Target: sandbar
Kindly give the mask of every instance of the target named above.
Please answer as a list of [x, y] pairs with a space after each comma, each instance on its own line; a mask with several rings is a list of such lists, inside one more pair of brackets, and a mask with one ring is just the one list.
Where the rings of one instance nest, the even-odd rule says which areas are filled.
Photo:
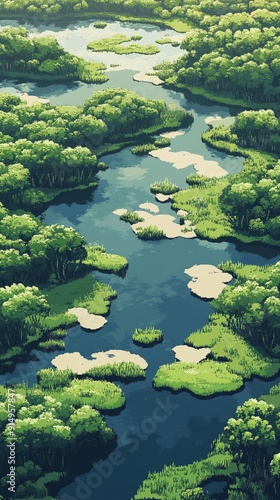
[[150, 83], [157, 86], [165, 82], [158, 77], [159, 76], [153, 75], [148, 75], [143, 72], [139, 72], [133, 76], [133, 80], [135, 81], [142, 82]]
[[175, 359], [178, 361], [191, 362], [196, 364], [203, 360], [207, 358], [207, 357], [211, 352], [212, 351], [208, 348], [195, 348], [185, 345], [177, 345], [179, 346], [175, 346], [172, 350], [175, 354]]
[[166, 195], [162, 193], [157, 193], [155, 197], [157, 201], [162, 202], [160, 203], [164, 203], [172, 200], [173, 196], [171, 195]]
[[89, 313], [86, 308], [80, 307], [75, 307], [77, 308], [72, 308], [67, 311], [70, 314], [72, 314], [76, 316], [81, 327], [93, 331], [98, 330], [104, 326], [107, 322], [106, 318], [102, 317], [104, 316]]
[[196, 295], [201, 298], [208, 299], [213, 299], [218, 297], [226, 286], [234, 277], [229, 273], [225, 273], [216, 267], [212, 265], [195, 265], [190, 268], [185, 269], [184, 273], [191, 277], [193, 279], [187, 285], [190, 290]]
[[149, 152], [149, 155], [162, 161], [171, 163], [174, 168], [179, 169], [183, 169], [188, 167], [193, 166], [199, 175], [203, 175], [209, 178], [217, 177], [218, 178], [226, 176], [229, 173], [219, 165], [218, 162], [205, 160], [203, 156], [195, 154], [185, 151], [173, 152], [170, 147], [166, 147], [155, 150]]
[[103, 353], [103, 351], [91, 354], [92, 360], [89, 360], [84, 357], [78, 352], [60, 354], [54, 358], [51, 362], [58, 370], [63, 370], [70, 369], [74, 374], [83, 375], [92, 368], [124, 362], [131, 362], [139, 366], [141, 369], [146, 370], [148, 366], [147, 361], [139, 355], [130, 353], [129, 351], [121, 350], [109, 350]]
[[185, 132], [182, 130], [179, 130], [175, 131], [165, 132], [161, 134], [160, 135], [160, 136], [171, 139], [174, 138], [176, 138], [178, 136], [184, 135]]
[[140, 204], [139, 207], [140, 208], [144, 210], [148, 210], [149, 212], [158, 213], [159, 211], [159, 210], [158, 206], [152, 203], [146, 202], [147, 203]]
[[20, 96], [21, 99], [25, 101], [28, 106], [30, 106], [36, 103], [47, 104], [48, 104], [51, 102], [47, 99], [40, 98], [36, 96], [32, 96], [26, 93], [21, 93]]

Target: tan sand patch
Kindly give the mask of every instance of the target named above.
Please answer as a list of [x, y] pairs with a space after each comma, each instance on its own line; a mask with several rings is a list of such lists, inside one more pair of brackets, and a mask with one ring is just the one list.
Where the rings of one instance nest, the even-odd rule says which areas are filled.
[[149, 212], [158, 213], [159, 211], [159, 210], [158, 206], [152, 203], [146, 202], [147, 203], [140, 204], [139, 207], [140, 208], [144, 210], [148, 210]]
[[126, 213], [127, 213], [127, 209], [121, 208], [119, 209], [118, 209], [114, 211], [113, 210], [113, 214], [120, 216]]
[[71, 369], [74, 374], [82, 375], [92, 368], [124, 362], [132, 362], [140, 367], [141, 369], [146, 370], [148, 366], [146, 360], [137, 354], [133, 354], [128, 351], [120, 350], [111, 350], [104, 352], [103, 351], [91, 354], [92, 360], [85, 359], [79, 352], [61, 354], [55, 357], [51, 362], [58, 370], [62, 370]]
[[48, 104], [51, 102], [47, 99], [40, 98], [36, 96], [32, 96], [26, 93], [21, 93], [20, 96], [21, 99], [25, 101], [26, 101], [27, 105], [30, 106], [36, 103], [47, 104]]
[[[186, 239], [195, 238], [196, 236], [195, 232], [191, 228], [191, 223], [188, 221], [190, 226], [182, 226], [174, 221], [177, 219], [171, 215], [167, 215], [163, 214], [155, 215], [148, 214], [142, 211], [136, 211], [137, 214], [144, 219], [144, 221], [132, 225], [132, 230], [137, 234], [138, 229], [145, 228], [149, 226], [155, 226], [164, 232], [167, 238], [172, 239], [179, 237], [186, 238]], [[183, 227], [188, 227], [190, 230], [187, 232], [182, 232]]]
[[150, 156], [160, 159], [161, 161], [168, 162], [172, 164], [174, 168], [179, 169], [183, 169], [188, 167], [193, 166], [199, 175], [203, 175], [209, 178], [216, 177], [220, 178], [225, 176], [229, 173], [217, 163], [218, 162], [205, 160], [203, 156], [187, 152], [188, 151], [173, 152], [170, 147], [166, 147], [151, 151], [149, 153]]
[[190, 276], [192, 279], [187, 285], [190, 290], [196, 295], [201, 298], [210, 299], [217, 298], [226, 286], [233, 278], [230, 273], [226, 273], [222, 271], [216, 267], [212, 265], [195, 265], [190, 268], [185, 269], [184, 273]]
[[139, 72], [133, 76], [133, 80], [136, 81], [140, 82], [144, 82], [153, 84], [157, 86], [165, 82], [158, 77], [159, 76], [153, 75], [148, 75], [143, 72]]
[[160, 203], [164, 203], [172, 200], [172, 195], [166, 195], [161, 193], [157, 193], [155, 197], [157, 201], [162, 202]]
[[76, 316], [81, 327], [93, 331], [98, 330], [104, 326], [107, 322], [106, 318], [100, 315], [97, 315], [89, 313], [86, 308], [80, 307], [75, 307], [77, 308], [72, 308], [67, 310], [67, 312]]
[[197, 363], [207, 358], [207, 357], [211, 352], [212, 351], [208, 348], [201, 348], [199, 349], [195, 348], [185, 345], [177, 345], [179, 346], [175, 346], [172, 350], [175, 354], [175, 359], [178, 361]]
[[175, 131], [165, 132], [161, 134], [160, 135], [160, 136], [171, 139], [176, 138], [178, 136], [184, 135], [185, 132], [182, 130], [177, 130], [179, 131]]

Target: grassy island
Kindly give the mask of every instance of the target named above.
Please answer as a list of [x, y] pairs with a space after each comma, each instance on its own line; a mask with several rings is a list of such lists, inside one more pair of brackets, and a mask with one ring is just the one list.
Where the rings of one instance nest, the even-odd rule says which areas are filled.
[[143, 37], [136, 35], [130, 37], [120, 34], [116, 34], [111, 37], [93, 41], [88, 44], [87, 48], [95, 52], [113, 52], [116, 54], [138, 54], [153, 55], [161, 51], [155, 46], [153, 45], [141, 45], [137, 43], [129, 43], [140, 39]]
[[150, 187], [150, 191], [153, 193], [158, 194], [156, 193], [161, 193], [165, 195], [170, 195], [180, 191], [180, 188], [175, 184], [169, 181], [168, 178], [165, 178], [164, 181], [157, 181], [151, 184]]
[[280, 358], [279, 345], [277, 341], [278, 329], [278, 307], [280, 303], [280, 298], [278, 289], [280, 282], [280, 268], [279, 263], [263, 268], [259, 266], [248, 266], [229, 262], [220, 266], [223, 271], [230, 272], [236, 279], [233, 285], [226, 287], [217, 299], [211, 302], [216, 312], [209, 319], [209, 323], [200, 330], [191, 334], [184, 342], [193, 348], [210, 347], [212, 359], [204, 361], [198, 364], [178, 362], [160, 367], [154, 379], [155, 387], [176, 390], [186, 389], [199, 396], [213, 396], [220, 393], [232, 392], [242, 387], [244, 381], [256, 376], [260, 378], [268, 379], [280, 372]]
[[107, 23], [103, 21], [97, 21], [94, 23], [94, 27], [98, 29], [104, 29], [107, 25]]
[[137, 328], [133, 334], [132, 339], [135, 343], [144, 347], [149, 347], [154, 345], [163, 341], [163, 332], [160, 330], [153, 327], [148, 327], [144, 329], [141, 329]]

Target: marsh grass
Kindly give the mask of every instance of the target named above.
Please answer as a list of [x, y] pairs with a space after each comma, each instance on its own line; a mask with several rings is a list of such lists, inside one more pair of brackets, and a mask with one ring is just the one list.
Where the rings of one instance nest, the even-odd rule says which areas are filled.
[[153, 327], [148, 327], [144, 329], [137, 328], [133, 334], [132, 336], [132, 340], [137, 344], [145, 346], [150, 346], [154, 345], [163, 341], [164, 335], [163, 337], [163, 333], [160, 329], [156, 329]]
[[142, 228], [138, 228], [136, 231], [137, 237], [143, 240], [158, 240], [166, 238], [166, 234], [161, 230], [156, 227], [158, 226], [151, 226], [153, 225]]
[[150, 191], [153, 193], [158, 194], [156, 193], [161, 193], [165, 195], [170, 195], [180, 191], [180, 188], [175, 184], [171, 182], [170, 182], [168, 178], [166, 178], [162, 181], [157, 181], [151, 184], [150, 187]]

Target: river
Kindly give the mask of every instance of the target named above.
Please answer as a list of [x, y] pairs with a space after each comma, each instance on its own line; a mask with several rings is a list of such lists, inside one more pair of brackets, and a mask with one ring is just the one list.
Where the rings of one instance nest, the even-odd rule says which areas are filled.
[[[137, 239], [129, 226], [112, 213], [120, 207], [136, 211], [142, 202], [156, 202], [149, 189], [150, 183], [167, 177], [182, 188], [186, 186], [186, 176], [194, 172], [192, 167], [177, 171], [171, 164], [149, 156], [139, 157], [132, 155], [128, 147], [121, 151], [101, 158], [110, 166], [108, 170], [100, 174], [98, 189], [60, 196], [43, 214], [47, 224], [57, 223], [74, 227], [91, 243], [104, 244], [108, 252], [117, 253], [128, 257], [129, 267], [125, 278], [95, 273], [102, 281], [111, 284], [118, 293], [118, 298], [112, 304], [108, 322], [98, 333], [87, 334], [78, 326], [69, 329], [66, 344], [66, 352], [78, 351], [89, 359], [92, 352], [110, 349], [125, 349], [143, 356], [149, 363], [146, 380], [129, 384], [120, 384], [126, 396], [126, 407], [116, 416], [106, 416], [106, 421], [118, 434], [118, 462], [110, 466], [108, 461], [100, 461], [92, 470], [73, 481], [56, 496], [62, 500], [80, 499], [99, 500], [130, 500], [149, 471], [161, 470], [165, 464], [185, 464], [204, 457], [210, 450], [211, 443], [222, 430], [228, 418], [234, 415], [236, 407], [247, 399], [266, 393], [275, 382], [266, 382], [255, 379], [246, 383], [243, 390], [235, 394], [200, 400], [188, 393], [172, 394], [168, 391], [155, 391], [152, 387], [152, 378], [161, 364], [174, 362], [173, 346], [183, 343], [185, 337], [205, 324], [211, 311], [210, 304], [193, 296], [187, 287], [188, 279], [183, 270], [195, 264], [218, 264], [226, 260], [261, 265], [277, 262], [278, 258], [275, 250], [254, 245], [247, 246], [225, 242], [213, 243], [197, 239], [189, 240], [181, 239], [146, 242]], [[193, 111], [194, 123], [170, 142], [172, 151], [186, 150], [217, 162], [230, 173], [238, 172], [242, 168], [243, 158], [230, 156], [207, 147], [201, 140], [201, 133], [208, 128], [205, 121], [210, 117], [228, 118], [238, 111], [179, 93], [149, 84], [136, 82], [132, 77], [143, 68], [148, 69], [164, 60], [179, 57], [181, 48], [162, 45], [160, 54], [152, 56], [117, 56], [113, 54], [92, 54], [85, 49], [87, 43], [95, 36], [100, 38], [120, 32], [129, 35], [137, 33], [143, 35], [143, 43], [153, 43], [164, 35], [176, 34], [170, 30], [163, 30], [152, 25], [133, 23], [109, 22], [105, 30], [93, 30], [92, 20], [69, 24], [26, 26], [36, 37], [38, 33], [52, 33], [67, 50], [90, 59], [102, 60], [107, 64], [117, 63], [121, 65], [118, 70], [108, 71], [109, 81], [102, 85], [94, 85], [78, 83], [49, 85], [7, 80], [0, 85], [1, 90], [16, 93], [27, 92], [32, 95], [49, 99], [52, 104], [64, 104], [81, 105], [94, 91], [110, 87], [125, 87], [147, 98], [157, 98]], [[16, 365], [14, 372], [0, 377], [0, 383], [9, 380], [35, 383], [38, 369], [51, 366], [51, 360], [57, 353], [46, 354], [35, 352], [38, 359]], [[134, 329], [152, 325], [164, 331], [164, 343], [145, 350], [133, 344], [131, 337]], [[161, 213], [175, 215], [168, 204], [157, 203]], [[154, 416], [158, 407], [166, 417], [155, 423]], [[19, 24], [5, 21], [0, 26]]]

